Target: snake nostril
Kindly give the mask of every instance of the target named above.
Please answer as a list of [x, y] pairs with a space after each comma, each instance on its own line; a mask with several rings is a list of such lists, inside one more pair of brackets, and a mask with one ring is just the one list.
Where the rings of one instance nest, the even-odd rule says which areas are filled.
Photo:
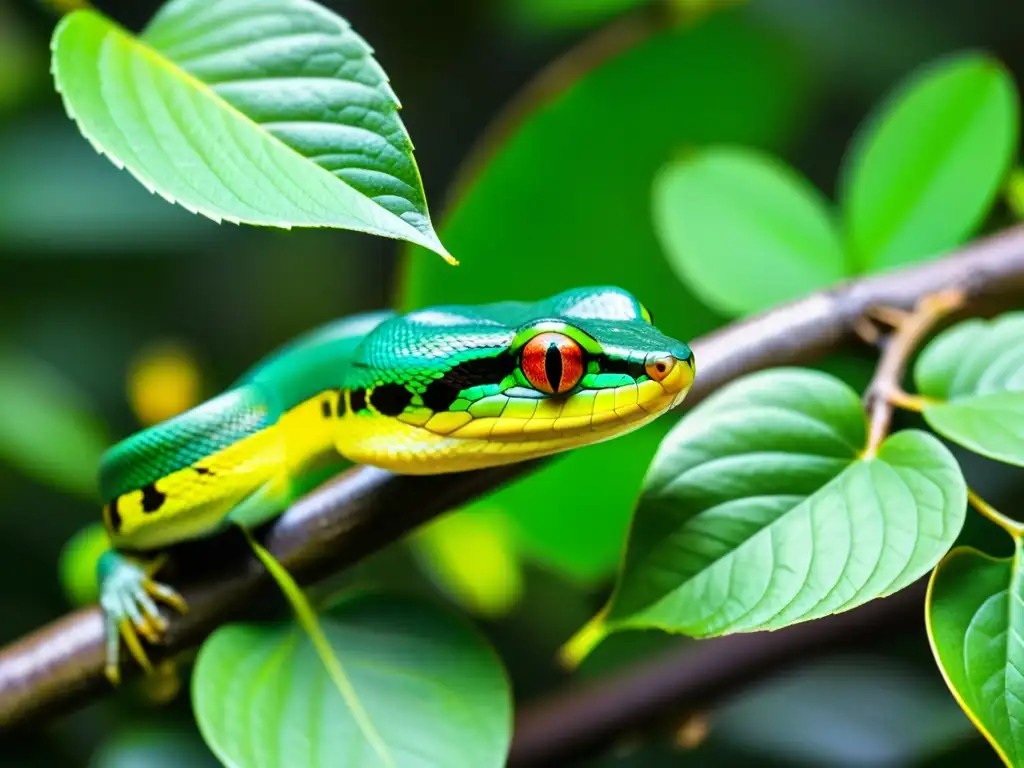
[[649, 361], [645, 367], [647, 375], [654, 380], [660, 382], [666, 378], [672, 371], [676, 363], [675, 359], [669, 356], [665, 356]]

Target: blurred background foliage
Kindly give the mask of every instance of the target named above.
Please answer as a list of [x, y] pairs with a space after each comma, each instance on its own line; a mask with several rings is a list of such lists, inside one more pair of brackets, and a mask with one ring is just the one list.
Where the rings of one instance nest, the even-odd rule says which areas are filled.
[[[667, 332], [690, 339], [727, 322], [731, 309], [704, 303], [671, 266], [653, 214], [652, 187], [661, 169], [706, 145], [736, 145], [786, 161], [830, 200], [838, 199], [844, 155], [864, 118], [905, 78], [952, 52], [985, 51], [1022, 80], [1024, 59], [1017, 35], [1024, 8], [998, 0], [748, 0], [448, 0], [444, 2], [324, 0], [370, 41], [402, 101], [433, 216], [446, 246], [463, 264], [453, 269], [425, 251], [350, 232], [260, 230], [212, 223], [165, 203], [93, 151], [64, 114], [48, 73], [48, 41], [55, 17], [32, 0], [0, 0], [0, 542], [0, 642], [7, 642], [95, 596], [90, 567], [102, 542], [93, 482], [98, 456], [110, 441], [178, 412], [229, 384], [254, 361], [293, 336], [332, 317], [381, 307], [539, 297], [573, 285], [616, 283], [638, 293]], [[599, 607], [618, 559], [641, 478], [671, 417], [626, 438], [570, 454], [543, 471], [440, 520], [344, 576], [439, 593], [476, 617], [506, 662], [519, 703], [555, 690], [566, 679], [553, 662], [555, 649]], [[679, 718], [652, 737], [631, 739], [587, 766], [715, 765], [902, 766], [997, 765], [996, 758], [953, 703], [931, 661], [922, 625], [919, 631], [876, 639], [852, 656], [836, 656], [755, 686], [693, 726]], [[168, 699], [151, 688], [131, 688], [38, 732], [0, 741], [0, 765], [120, 766], [215, 765], [195, 731], [187, 695]], [[578, 673], [594, 676], [683, 641], [651, 633], [629, 633], [609, 639]], [[970, 482], [997, 505], [1020, 493], [1020, 475], [962, 455]], [[95, 6], [138, 31], [158, 5], [156, 1], [99, 0]], [[822, 364], [859, 388], [871, 372], [871, 353], [855, 349]], [[977, 516], [970, 516], [963, 539], [999, 553], [1006, 543]], [[984, 226], [987, 230], [1010, 223], [1012, 212], [1000, 201]]]

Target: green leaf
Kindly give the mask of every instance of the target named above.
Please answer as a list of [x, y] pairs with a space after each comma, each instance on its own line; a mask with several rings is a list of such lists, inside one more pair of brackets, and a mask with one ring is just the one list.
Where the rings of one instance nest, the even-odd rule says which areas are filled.
[[845, 163], [841, 195], [849, 248], [862, 271], [878, 271], [936, 256], [964, 242], [982, 222], [993, 203], [1018, 147], [1019, 102], [1012, 76], [997, 60], [983, 54], [969, 53], [948, 58], [921, 71], [904, 83], [869, 119], [853, 143]]
[[1024, 758], [1024, 676], [1024, 620], [1020, 541], [1016, 539], [1014, 557], [999, 560], [970, 547], [959, 547], [950, 552], [936, 568], [930, 581], [926, 605], [927, 629], [933, 652], [949, 688], [964, 711], [991, 744], [1007, 766], [1018, 766]]
[[523, 586], [522, 568], [514, 546], [508, 517], [498, 514], [477, 513], [470, 514], [443, 515], [417, 530], [407, 541], [423, 570], [440, 589], [466, 609], [492, 619], [505, 615], [515, 607], [522, 596]]
[[0, 348], [0, 460], [6, 461], [40, 481], [89, 499], [95, 498], [100, 457], [108, 442], [106, 431], [89, 407], [83, 395], [46, 364], [10, 349]]
[[96, 565], [101, 555], [111, 547], [110, 539], [102, 523], [96, 522], [88, 525], [74, 534], [64, 546], [59, 563], [61, 583], [71, 603], [77, 607], [98, 601], [99, 594]]
[[[318, 618], [394, 768], [428, 765], [504, 766], [511, 737], [511, 698], [501, 666], [491, 649], [463, 621], [422, 602], [403, 597], [364, 595], [350, 598]], [[275, 624], [233, 624], [220, 627], [199, 650], [193, 683], [193, 703], [200, 730], [210, 747], [226, 765], [238, 768], [307, 765], [381, 766], [382, 762], [329, 677], [307, 636], [294, 622]]]
[[1014, 312], [989, 320], [974, 319], [959, 323], [940, 334], [924, 349], [915, 365], [914, 376], [918, 391], [928, 399], [922, 414], [933, 429], [947, 438], [975, 452], [997, 460], [1020, 466], [1024, 465], [1024, 313]]
[[94, 11], [77, 11], [63, 18], [53, 35], [53, 73], [69, 115], [76, 120], [82, 133], [117, 165], [126, 167], [150, 190], [214, 220], [284, 227], [321, 226], [350, 229], [412, 241], [451, 259], [433, 231], [410, 141], [398, 114], [399, 103], [367, 44], [338, 16], [309, 0], [172, 0], [161, 8], [139, 40]]
[[[711, 140], [774, 147], [790, 134], [807, 90], [799, 62], [771, 36], [730, 10], [691, 25], [660, 30], [627, 49], [605, 57], [590, 71], [572, 71], [580, 62], [563, 60], [567, 86], [516, 116], [514, 131], [499, 144], [485, 147], [463, 178], [442, 230], [445, 243], [464, 256], [464, 268], [452, 271], [436, 260], [411, 256], [406, 260], [400, 305], [406, 309], [449, 303], [475, 303], [513, 299], [534, 300], [580, 285], [616, 284], [635, 293], [649, 307], [660, 330], [685, 341], [723, 322], [680, 284], [665, 259], [654, 234], [649, 206], [651, 179], [681, 143]], [[567, 454], [533, 475], [507, 485], [468, 507], [472, 510], [502, 510], [517, 531], [519, 549], [562, 573], [584, 579], [602, 578], [614, 571], [642, 477], [671, 416], [627, 436]], [[664, 77], [672, 72], [701, 72], [700, 77]], [[562, 503], [569, 487], [576, 503]], [[637, 88], [637, 83], [663, 83], [658, 87]]]
[[725, 387], [687, 415], [662, 444], [648, 474], [632, 526], [623, 569], [602, 622], [585, 630], [569, 654], [584, 651], [607, 630], [652, 627], [699, 637], [777, 628], [847, 610], [904, 588], [928, 571], [955, 541], [965, 518], [966, 485], [954, 457], [934, 436], [912, 429], [889, 436], [873, 458], [864, 457], [865, 419], [860, 400], [851, 388], [829, 375], [809, 370], [776, 369], [749, 376]]
[[843, 247], [827, 201], [806, 179], [780, 161], [761, 152], [735, 147], [715, 147], [689, 153], [662, 169], [654, 183], [654, 222], [670, 263], [682, 279], [709, 305], [727, 315], [740, 315], [760, 311], [839, 281], [847, 274]]

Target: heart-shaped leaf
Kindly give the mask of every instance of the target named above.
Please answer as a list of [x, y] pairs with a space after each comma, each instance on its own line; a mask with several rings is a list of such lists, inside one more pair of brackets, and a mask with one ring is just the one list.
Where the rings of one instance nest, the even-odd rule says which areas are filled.
[[706, 303], [727, 315], [753, 313], [836, 282], [847, 274], [843, 246], [827, 202], [816, 188], [788, 166], [763, 153], [741, 148], [719, 147], [693, 152], [662, 169], [654, 184], [654, 220], [670, 263], [682, 278]]
[[812, 370], [777, 369], [746, 377], [719, 391], [683, 419], [662, 444], [645, 481], [618, 583], [600, 624], [587, 627], [566, 650], [575, 659], [609, 630], [652, 627], [699, 637], [777, 628], [846, 610], [901, 589], [927, 572], [950, 547], [963, 526], [967, 488], [955, 459], [936, 437], [913, 429], [889, 437], [874, 456], [864, 457], [865, 417], [857, 394], [840, 380]]
[[451, 259], [433, 231], [410, 139], [398, 115], [399, 103], [369, 46], [338, 16], [309, 0], [170, 0], [137, 39], [95, 11], [76, 11], [63, 18], [53, 34], [53, 69], [56, 85], [82, 133], [117, 165], [126, 167], [149, 189], [211, 219], [275, 226], [339, 227], [413, 241]]
[[504, 766], [511, 737], [511, 699], [506, 678], [495, 654], [464, 622], [425, 603], [395, 596], [364, 595], [350, 598], [319, 617], [322, 628], [350, 684], [358, 711], [353, 711], [334, 684], [306, 634], [295, 622], [268, 625], [232, 624], [219, 628], [200, 649], [194, 674], [193, 695], [196, 718], [204, 738], [223, 763], [234, 768], [266, 768], [317, 765], [344, 765], [348, 768], [367, 768], [441, 765]]
[[1021, 565], [1021, 542], [1017, 539], [1013, 558], [997, 559], [969, 547], [959, 547], [950, 552], [935, 569], [929, 585], [926, 607], [928, 633], [934, 655], [952, 693], [965, 712], [991, 744], [1007, 766], [1019, 766], [1024, 760], [1024, 671], [1024, 592]]
[[1012, 76], [999, 62], [986, 55], [971, 53], [952, 57], [923, 70], [898, 89], [868, 121], [856, 139], [845, 162], [841, 195], [849, 248], [861, 271], [875, 271], [902, 265], [940, 254], [962, 243], [982, 221], [993, 203], [1015, 154], [1018, 140], [1019, 102]]
[[938, 335], [923, 351], [915, 366], [914, 375], [918, 391], [928, 399], [923, 410], [924, 417], [930, 426], [945, 437], [975, 452], [1003, 462], [1024, 466], [1024, 313], [1013, 312], [992, 320], [973, 319], [958, 324]]

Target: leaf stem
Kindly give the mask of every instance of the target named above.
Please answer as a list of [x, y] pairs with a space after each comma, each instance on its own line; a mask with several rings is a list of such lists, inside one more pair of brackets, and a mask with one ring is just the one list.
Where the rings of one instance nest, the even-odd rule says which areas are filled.
[[283, 566], [261, 545], [255, 540], [250, 531], [243, 527], [242, 531], [251, 548], [281, 588], [295, 612], [299, 623], [308, 635], [337, 689], [348, 706], [357, 725], [385, 766], [394, 768], [395, 762], [390, 752], [362, 704], [359, 697], [323, 631], [315, 611], [299, 586]]
[[605, 622], [610, 602], [561, 647], [558, 654], [559, 661], [563, 668], [570, 670], [576, 669], [583, 660], [608, 634], [608, 628]]
[[873, 458], [889, 432], [895, 406], [919, 412], [930, 402], [927, 398], [908, 394], [902, 389], [901, 384], [909, 361], [923, 341], [940, 321], [963, 306], [967, 297], [964, 289], [952, 288], [925, 295], [917, 303], [913, 311], [906, 313], [882, 307], [864, 313], [894, 324], [895, 330], [889, 337], [874, 375], [865, 393], [864, 401], [869, 421], [868, 440], [863, 454], [863, 458]]
[[1013, 519], [1000, 512], [982, 498], [972, 489], [968, 486], [968, 500], [978, 513], [1004, 530], [1018, 542], [1024, 535], [1024, 524]]

